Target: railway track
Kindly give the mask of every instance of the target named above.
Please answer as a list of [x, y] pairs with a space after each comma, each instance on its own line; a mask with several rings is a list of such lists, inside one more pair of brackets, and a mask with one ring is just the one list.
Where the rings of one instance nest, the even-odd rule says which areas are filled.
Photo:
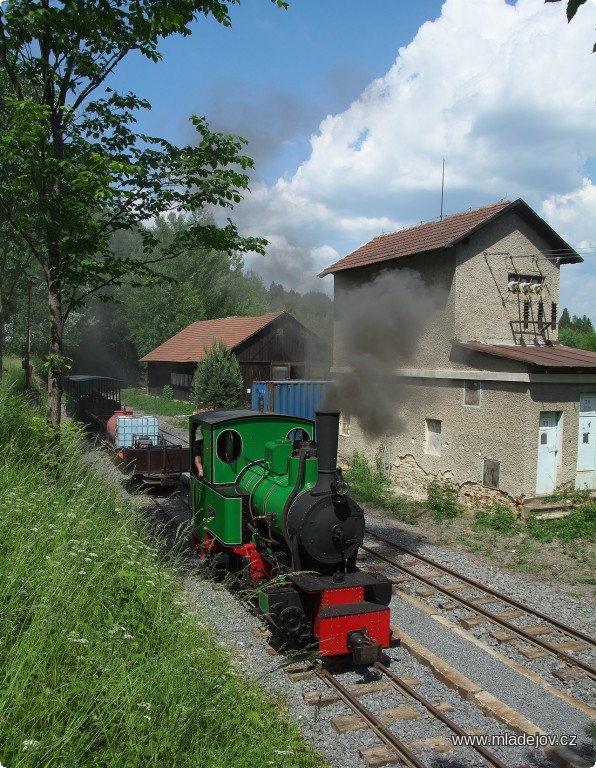
[[[471, 735], [478, 736], [478, 733], [470, 734], [444, 713], [451, 708], [442, 703], [431, 701], [419, 693], [405, 680], [399, 677], [381, 663], [376, 663], [373, 668], [379, 675], [379, 682], [369, 685], [358, 684], [349, 686], [343, 685], [321, 662], [315, 666], [315, 673], [333, 692], [333, 696], [324, 698], [321, 694], [310, 695], [304, 694], [308, 703], [331, 703], [335, 696], [346, 704], [355, 714], [347, 717], [337, 717], [331, 720], [331, 725], [339, 732], [352, 728], [358, 729], [364, 727], [370, 729], [383, 744], [376, 747], [366, 747], [359, 750], [359, 755], [367, 766], [401, 763], [412, 768], [425, 768], [426, 764], [414, 753], [415, 746], [398, 737], [390, 727], [391, 722], [402, 722], [422, 716], [430, 717], [440, 724], [444, 734], [426, 740], [420, 744], [453, 747], [452, 735], [463, 740]], [[373, 696], [377, 691], [386, 693], [388, 685], [398, 694], [398, 706], [377, 714], [360, 699], [367, 694]], [[466, 748], [472, 749], [490, 765], [500, 768], [507, 768], [506, 764], [477, 741]], [[404, 697], [407, 703], [403, 704]]]
[[[497, 755], [486, 747], [495, 742], [482, 742], [483, 737], [499, 734], [507, 734], [507, 721], [470, 715], [470, 709], [477, 709], [478, 705], [447, 691], [442, 680], [432, 673], [412, 670], [418, 665], [409, 651], [403, 648], [390, 651], [391, 664], [398, 663], [401, 677], [397, 677], [386, 665], [378, 664], [365, 674], [348, 670], [344, 678], [343, 668], [336, 677], [326, 665], [318, 663], [315, 668], [316, 677], [330, 690], [305, 691], [303, 700], [316, 706], [335, 701], [335, 707], [320, 721], [341, 743], [331, 749], [354, 755], [344, 764], [363, 765], [370, 768], [401, 763], [418, 768], [436, 763], [439, 753], [452, 752], [449, 763], [474, 766], [481, 764], [513, 767], [526, 762], [519, 749], [497, 742]], [[177, 523], [188, 513], [187, 494], [183, 491], [166, 496], [150, 497], [152, 505]], [[180, 525], [174, 535], [178, 541], [188, 527]], [[410, 563], [417, 556], [406, 550], [403, 554]], [[341, 713], [342, 701], [350, 710], [350, 715]], [[269, 638], [269, 631], [260, 631], [258, 637]], [[477, 741], [465, 743], [468, 736], [478, 737]], [[564, 762], [558, 764], [571, 768], [575, 762]], [[424, 697], [413, 688], [420, 684]], [[419, 562], [428, 570], [428, 564], [420, 557]], [[319, 717], [313, 713], [315, 728]], [[414, 565], [403, 566], [415, 571]], [[267, 644], [267, 655], [272, 650]], [[383, 687], [384, 693], [375, 694]]]
[[[440, 606], [446, 610], [452, 610], [455, 605], [463, 606], [473, 613], [459, 618], [459, 622], [466, 630], [480, 627], [489, 622], [498, 628], [490, 633], [492, 640], [504, 645], [518, 639], [527, 644], [518, 649], [524, 659], [531, 661], [549, 654], [565, 662], [567, 666], [553, 671], [554, 676], [566, 684], [585, 677], [596, 679], [596, 667], [574, 654], [582, 653], [586, 656], [596, 648], [596, 639], [549, 616], [420, 554], [403, 547], [384, 537], [368, 530], [366, 534], [391, 551], [379, 551], [377, 547], [365, 545], [361, 548], [370, 556], [380, 560], [399, 572], [400, 576], [388, 576], [398, 586], [414, 580], [424, 586], [416, 592], [418, 597], [427, 598], [442, 594], [449, 599]], [[557, 641], [543, 639], [548, 635], [557, 635]], [[407, 559], [399, 561], [396, 556]]]

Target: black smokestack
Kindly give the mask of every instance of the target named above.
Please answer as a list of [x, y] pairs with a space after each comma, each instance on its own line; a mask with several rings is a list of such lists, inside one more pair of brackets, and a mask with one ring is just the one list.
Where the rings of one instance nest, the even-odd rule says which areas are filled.
[[395, 370], [405, 366], [413, 361], [420, 339], [428, 327], [433, 311], [445, 301], [446, 290], [425, 284], [419, 273], [406, 269], [382, 272], [370, 282], [360, 285], [336, 298], [336, 327], [334, 364], [345, 368], [327, 389], [322, 408], [338, 408], [356, 418], [364, 432], [371, 437], [402, 431], [402, 424], [399, 415], [399, 407], [405, 396], [403, 379], [395, 374]]
[[316, 410], [316, 432], [318, 467], [319, 474], [316, 486], [312, 492], [316, 493], [328, 490], [335, 477], [337, 462], [337, 454], [339, 427], [339, 411], [322, 411]]

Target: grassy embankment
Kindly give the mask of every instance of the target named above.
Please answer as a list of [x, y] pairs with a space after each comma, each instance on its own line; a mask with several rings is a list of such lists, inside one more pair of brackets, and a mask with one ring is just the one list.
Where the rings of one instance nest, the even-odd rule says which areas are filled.
[[58, 483], [45, 472], [43, 458], [45, 420], [40, 412], [32, 412], [7, 384], [8, 376], [0, 387], [0, 763], [8, 768], [86, 768], [204, 767], [281, 766], [288, 768], [323, 765], [321, 759], [307, 749], [297, 730], [285, 719], [283, 702], [270, 700], [256, 685], [242, 678], [210, 638], [205, 618], [189, 615], [178, 587], [174, 568], [161, 562], [159, 551], [142, 532], [142, 523], [117, 490], [106, 485], [81, 459], [81, 443], [75, 430], [67, 427]]

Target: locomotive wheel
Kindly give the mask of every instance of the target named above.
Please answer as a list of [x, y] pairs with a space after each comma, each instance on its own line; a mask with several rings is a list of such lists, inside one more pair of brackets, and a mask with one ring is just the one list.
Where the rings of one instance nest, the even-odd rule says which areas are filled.
[[278, 626], [281, 632], [291, 637], [299, 637], [304, 631], [306, 627], [306, 617], [303, 610], [297, 606], [287, 606], [280, 611], [278, 619]]

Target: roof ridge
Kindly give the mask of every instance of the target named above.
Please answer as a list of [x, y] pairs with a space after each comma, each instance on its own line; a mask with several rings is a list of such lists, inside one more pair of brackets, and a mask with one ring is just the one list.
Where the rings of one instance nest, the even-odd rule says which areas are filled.
[[484, 210], [488, 211], [493, 208], [509, 206], [512, 201], [503, 199], [503, 200], [485, 206], [471, 207], [467, 210], [447, 215], [442, 217], [436, 217], [408, 226], [404, 226], [400, 229], [380, 234], [373, 237], [371, 242], [378, 239], [389, 236], [402, 234], [404, 232], [414, 230], [421, 227], [433, 224], [439, 225], [444, 223], [453, 218], [467, 215], [471, 213], [477, 213]]

